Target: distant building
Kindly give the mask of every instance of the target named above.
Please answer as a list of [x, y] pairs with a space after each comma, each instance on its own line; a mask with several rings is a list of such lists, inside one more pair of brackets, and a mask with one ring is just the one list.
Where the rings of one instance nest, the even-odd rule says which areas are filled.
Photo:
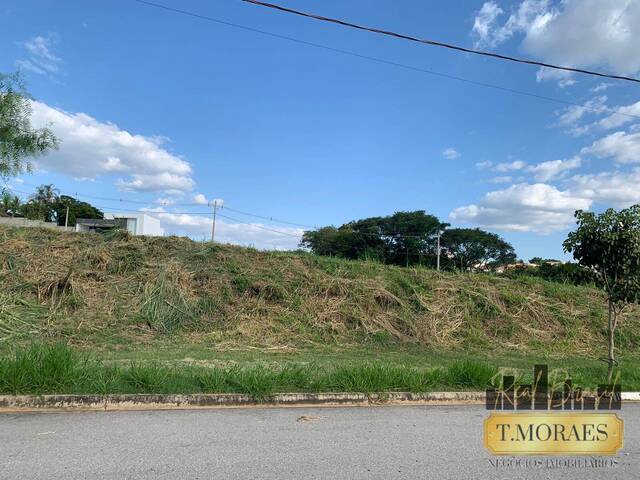
[[104, 213], [104, 219], [76, 219], [76, 232], [103, 231], [118, 228], [127, 231], [133, 235], [158, 236], [164, 236], [164, 231], [160, 225], [160, 220], [145, 213]]

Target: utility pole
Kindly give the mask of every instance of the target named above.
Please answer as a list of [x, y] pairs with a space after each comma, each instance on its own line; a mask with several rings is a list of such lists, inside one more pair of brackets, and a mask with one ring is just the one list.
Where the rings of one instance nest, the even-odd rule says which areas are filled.
[[65, 231], [67, 230], [68, 226], [69, 209], [69, 205], [67, 205], [66, 208], [65, 225]]
[[213, 203], [213, 218], [212, 227], [211, 242], [213, 243], [215, 240], [215, 228], [216, 224], [217, 206], [217, 198]]
[[440, 229], [438, 229], [437, 240], [437, 270], [439, 273], [440, 269], [440, 256], [441, 252], [440, 243], [440, 238], [441, 234]]

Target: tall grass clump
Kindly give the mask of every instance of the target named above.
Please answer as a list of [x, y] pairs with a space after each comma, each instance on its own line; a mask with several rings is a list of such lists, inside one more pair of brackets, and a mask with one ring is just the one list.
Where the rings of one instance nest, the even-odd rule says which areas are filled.
[[469, 359], [459, 361], [455, 361], [447, 367], [446, 374], [444, 380], [450, 385], [458, 387], [483, 389], [489, 386], [499, 373], [499, 369], [487, 363]]
[[42, 327], [41, 321], [47, 314], [47, 308], [43, 306], [14, 294], [0, 293], [0, 343], [11, 341], [15, 341], [28, 336], [41, 333]]
[[39, 394], [69, 392], [76, 389], [87, 380], [87, 372], [91, 370], [92, 362], [88, 357], [78, 353], [62, 343], [51, 344], [51, 345], [37, 343], [31, 345], [25, 349], [15, 349], [12, 354], [0, 357], [0, 391], [15, 394]]
[[190, 303], [180, 288], [168, 275], [166, 271], [162, 271], [154, 282], [149, 282], [144, 286], [143, 299], [140, 309], [140, 319], [146, 323], [151, 329], [161, 333], [170, 333], [182, 326], [196, 320], [192, 307]]
[[266, 400], [268, 396], [274, 394], [277, 384], [277, 374], [271, 369], [266, 366], [260, 365], [255, 365], [244, 367], [236, 366], [228, 368], [225, 373], [226, 378], [226, 382], [235, 392], [251, 395], [255, 400], [260, 401]]

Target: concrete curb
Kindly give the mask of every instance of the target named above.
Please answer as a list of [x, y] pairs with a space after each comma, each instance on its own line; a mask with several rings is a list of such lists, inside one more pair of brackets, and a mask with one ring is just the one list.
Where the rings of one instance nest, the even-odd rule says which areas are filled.
[[251, 407], [356, 406], [395, 405], [453, 405], [480, 404], [484, 403], [484, 392], [444, 392], [422, 393], [391, 392], [378, 394], [346, 393], [289, 393], [275, 394], [258, 403], [252, 396], [243, 394], [198, 394], [178, 395], [146, 394], [114, 395], [84, 395], [0, 396], [0, 412], [25, 411], [80, 410], [120, 410], [224, 408]]
[[[129, 410], [203, 409], [209, 408], [268, 407], [312, 407], [417, 405], [433, 406], [442, 405], [476, 405], [485, 403], [485, 392], [438, 392], [424, 393], [391, 392], [376, 394], [348, 393], [289, 393], [275, 394], [258, 403], [252, 396], [243, 394], [199, 394], [177, 395], [148, 394], [108, 395], [84, 395], [0, 396], [0, 412], [58, 411], [63, 410], [92, 411]], [[640, 392], [626, 392], [621, 395], [624, 402], [640, 402]]]

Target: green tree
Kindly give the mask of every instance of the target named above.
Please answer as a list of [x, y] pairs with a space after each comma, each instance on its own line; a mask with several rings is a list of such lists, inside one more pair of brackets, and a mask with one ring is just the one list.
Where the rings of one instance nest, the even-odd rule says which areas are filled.
[[636, 205], [620, 211], [609, 209], [599, 215], [579, 210], [575, 214], [578, 226], [576, 231], [570, 233], [563, 244], [564, 251], [572, 253], [575, 260], [582, 266], [591, 270], [594, 274], [597, 285], [606, 292], [608, 303], [608, 367], [607, 378], [610, 383], [615, 363], [615, 334], [618, 324], [619, 315], [623, 308], [630, 303], [637, 303], [640, 299], [640, 205]]
[[68, 226], [70, 227], [75, 226], [77, 218], [94, 219], [100, 219], [104, 218], [103, 212], [90, 204], [86, 202], [79, 201], [70, 196], [62, 195], [53, 203], [51, 208], [54, 210], [58, 225], [64, 226], [67, 219], [67, 207], [68, 209]]
[[56, 211], [53, 206], [58, 202], [59, 192], [52, 184], [47, 185], [41, 185], [36, 188], [36, 192], [30, 197], [29, 201], [22, 206], [22, 212], [25, 217], [29, 219], [51, 222], [57, 219]]
[[17, 175], [31, 170], [31, 158], [41, 155], [58, 146], [58, 141], [52, 132], [47, 128], [35, 129], [31, 126], [30, 120], [31, 114], [31, 101], [19, 74], [4, 75], [0, 73], [0, 177], [8, 177]]
[[497, 266], [512, 263], [517, 259], [513, 246], [496, 234], [477, 229], [456, 228], [447, 230], [442, 235], [441, 241], [445, 266], [467, 270], [474, 268], [485, 267], [491, 268]]
[[390, 216], [382, 217], [371, 217], [346, 223], [339, 227], [324, 227], [317, 230], [304, 232], [301, 245], [320, 255], [331, 255], [351, 259], [359, 259], [368, 258], [399, 265], [434, 264], [436, 245], [436, 236], [439, 229], [445, 228], [448, 224], [441, 223], [437, 218], [422, 211], [413, 212], [397, 212]]
[[444, 230], [449, 224], [443, 223], [435, 216], [426, 214], [425, 211], [414, 211], [412, 212], [397, 212], [388, 217], [384, 217], [381, 230], [386, 244], [388, 261], [395, 264], [402, 265], [418, 264], [426, 263], [431, 264], [435, 258], [437, 246], [437, 232]]
[[10, 217], [20, 216], [20, 211], [21, 203], [20, 198], [13, 194], [7, 189], [3, 189], [0, 195], [0, 216], [12, 216]]

